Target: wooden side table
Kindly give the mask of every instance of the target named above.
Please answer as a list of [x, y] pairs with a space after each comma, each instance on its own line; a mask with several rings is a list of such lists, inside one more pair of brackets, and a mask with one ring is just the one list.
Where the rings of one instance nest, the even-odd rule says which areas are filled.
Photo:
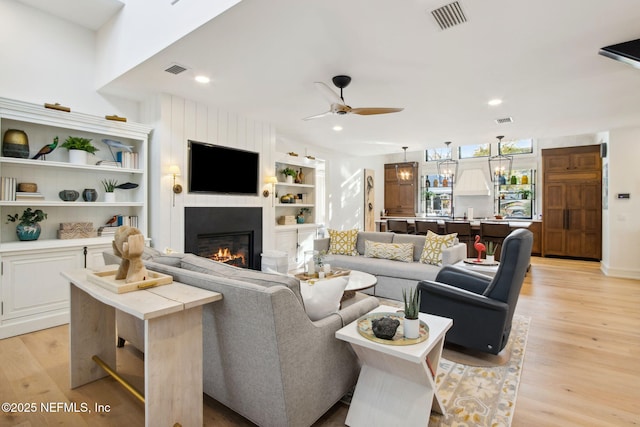
[[[437, 395], [434, 377], [441, 355], [446, 332], [454, 324], [451, 319], [420, 313], [419, 318], [429, 326], [429, 337], [424, 341], [414, 345], [400, 346], [378, 343], [361, 336], [357, 330], [357, 320], [336, 332], [336, 338], [349, 342], [363, 365], [359, 377], [346, 420], [346, 424], [353, 427], [364, 426], [385, 426], [398, 425], [427, 427], [432, 408], [439, 413], [446, 413]], [[370, 312], [396, 312], [399, 308], [383, 305]]]
[[88, 281], [86, 277], [89, 270], [84, 269], [61, 273], [70, 283], [70, 380], [72, 389], [107, 376], [107, 372], [92, 360], [95, 355], [113, 370], [116, 366], [116, 345], [115, 314], [118, 309], [143, 320], [145, 324], [144, 388], [145, 426], [173, 425], [177, 422], [183, 426], [203, 426], [202, 351], [202, 305], [222, 299], [221, 294], [176, 282], [148, 289], [119, 294], [110, 291]]

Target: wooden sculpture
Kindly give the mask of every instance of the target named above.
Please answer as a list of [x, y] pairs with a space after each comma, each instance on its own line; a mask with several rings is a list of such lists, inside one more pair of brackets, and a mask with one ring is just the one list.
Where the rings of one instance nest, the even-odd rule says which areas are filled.
[[114, 254], [122, 258], [121, 263], [115, 277], [116, 280], [125, 279], [125, 283], [130, 283], [145, 280], [149, 275], [142, 261], [141, 257], [144, 250], [144, 237], [141, 232], [137, 228], [126, 226], [121, 226], [116, 231], [113, 243]]

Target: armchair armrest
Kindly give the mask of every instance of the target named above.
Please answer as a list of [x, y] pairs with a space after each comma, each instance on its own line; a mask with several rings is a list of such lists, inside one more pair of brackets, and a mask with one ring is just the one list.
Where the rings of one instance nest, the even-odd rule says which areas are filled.
[[443, 283], [428, 281], [420, 281], [417, 286], [417, 290], [421, 292], [421, 309], [423, 305], [422, 302], [426, 303], [434, 297], [441, 299], [445, 299], [457, 303], [465, 304], [472, 307], [496, 311], [507, 312], [509, 308], [508, 304], [504, 303], [500, 301], [491, 299], [473, 292]]
[[493, 278], [458, 267], [450, 266], [444, 266], [439, 272], [435, 278], [435, 282], [446, 284], [469, 291], [473, 292], [477, 294], [482, 294], [490, 284]]
[[323, 238], [314, 240], [314, 250], [321, 251], [328, 251], [330, 246], [330, 238], [326, 237], [328, 238]]

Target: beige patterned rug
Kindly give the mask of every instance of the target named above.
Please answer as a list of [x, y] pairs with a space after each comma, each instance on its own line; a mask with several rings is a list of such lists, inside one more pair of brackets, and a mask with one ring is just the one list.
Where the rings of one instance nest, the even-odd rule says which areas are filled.
[[500, 354], [495, 356], [476, 353], [462, 353], [449, 347], [445, 349], [437, 370], [436, 381], [439, 395], [447, 413], [446, 417], [432, 412], [429, 427], [462, 426], [488, 426], [493, 427], [510, 426], [512, 422], [520, 379], [524, 361], [530, 318], [518, 315], [513, 318], [512, 331], [507, 346]]

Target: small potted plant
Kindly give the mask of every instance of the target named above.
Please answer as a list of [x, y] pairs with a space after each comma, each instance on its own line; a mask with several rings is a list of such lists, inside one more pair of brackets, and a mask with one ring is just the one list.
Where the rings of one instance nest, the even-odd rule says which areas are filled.
[[26, 208], [21, 217], [17, 214], [13, 215], [8, 215], [8, 221], [14, 222], [19, 221], [18, 225], [16, 227], [16, 232], [20, 241], [28, 241], [37, 240], [41, 232], [41, 227], [39, 223], [40, 222], [47, 218], [47, 214], [42, 211], [43, 210], [38, 209], [34, 211], [30, 208]]
[[303, 224], [305, 221], [305, 214], [307, 214], [311, 212], [311, 211], [309, 208], [305, 207], [301, 208], [300, 209], [297, 216], [296, 215], [296, 220], [298, 224]]
[[286, 182], [290, 184], [293, 183], [294, 178], [297, 176], [297, 172], [294, 169], [287, 167], [280, 171], [281, 174], [285, 175]]
[[528, 199], [529, 195], [531, 194], [531, 190], [526, 189], [522, 189], [518, 191], [522, 199]]
[[495, 262], [495, 252], [500, 244], [492, 241], [487, 241], [486, 244], [486, 262], [489, 264], [494, 264]]
[[115, 189], [118, 184], [117, 180], [105, 180], [107, 179], [101, 181], [105, 191], [105, 202], [110, 203], [116, 202], [115, 201], [115, 192], [114, 194]]
[[100, 151], [96, 147], [91, 144], [91, 139], [80, 137], [75, 137], [69, 136], [61, 146], [61, 147], [69, 149], [69, 159], [70, 163], [77, 164], [87, 164], [87, 154], [95, 154], [96, 151]]
[[420, 294], [416, 289], [410, 289], [408, 295], [405, 288], [403, 289], [404, 309], [404, 314], [405, 316], [403, 324], [404, 330], [404, 337], [408, 339], [415, 339], [419, 337], [419, 332], [420, 322], [419, 318]]

